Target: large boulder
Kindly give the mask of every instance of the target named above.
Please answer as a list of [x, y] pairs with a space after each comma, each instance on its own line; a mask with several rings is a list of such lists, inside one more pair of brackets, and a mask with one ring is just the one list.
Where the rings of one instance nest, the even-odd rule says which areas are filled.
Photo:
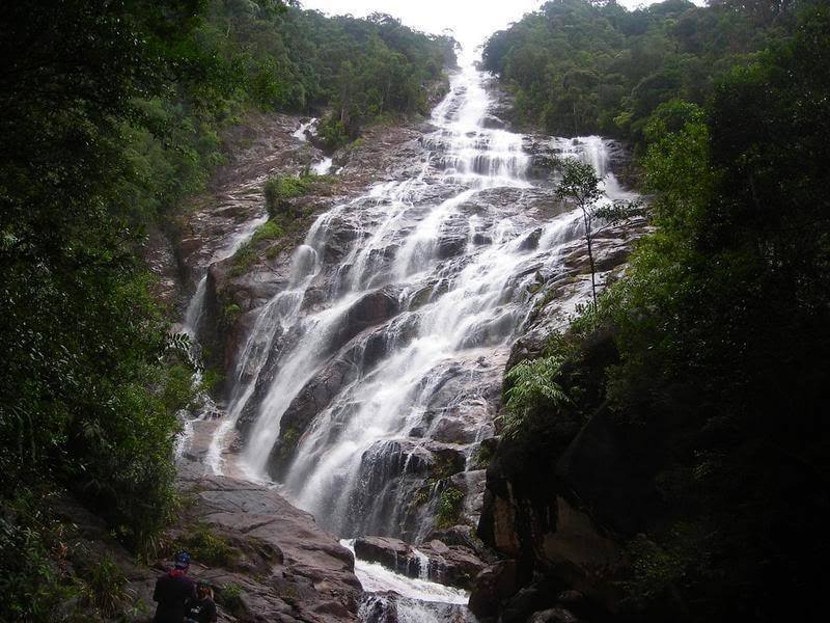
[[381, 289], [367, 293], [355, 302], [344, 314], [328, 341], [328, 351], [334, 353], [356, 336], [365, 330], [389, 320], [400, 311], [401, 307], [397, 293], [389, 289]]
[[475, 579], [469, 602], [469, 608], [481, 621], [491, 621], [497, 618], [502, 608], [503, 603], [518, 592], [521, 587], [517, 560], [504, 560], [484, 569]]

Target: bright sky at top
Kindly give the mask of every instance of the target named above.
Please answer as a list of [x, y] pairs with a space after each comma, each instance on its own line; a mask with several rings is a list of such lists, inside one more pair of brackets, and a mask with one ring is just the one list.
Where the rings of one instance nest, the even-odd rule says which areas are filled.
[[[304, 8], [319, 10], [327, 14], [337, 15], [350, 14], [356, 17], [362, 17], [374, 12], [385, 13], [397, 18], [406, 25], [423, 31], [438, 34], [447, 31], [469, 49], [470, 44], [477, 45], [494, 32], [505, 28], [512, 22], [518, 21], [525, 14], [539, 8], [545, 0], [300, 0]], [[656, 0], [618, 0], [619, 4], [631, 9], [646, 5], [653, 4]], [[698, 0], [695, 4], [702, 4], [702, 0]]]

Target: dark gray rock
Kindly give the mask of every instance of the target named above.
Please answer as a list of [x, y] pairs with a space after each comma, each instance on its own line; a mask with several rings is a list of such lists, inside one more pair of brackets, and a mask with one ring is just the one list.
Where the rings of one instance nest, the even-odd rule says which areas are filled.
[[447, 545], [438, 540], [432, 540], [414, 547], [398, 539], [379, 537], [362, 537], [355, 540], [355, 552], [358, 558], [372, 562], [376, 562], [394, 571], [413, 578], [424, 577], [439, 583], [460, 588], [469, 589], [478, 573], [483, 570], [484, 564], [470, 548], [460, 545]]
[[469, 609], [483, 622], [496, 620], [502, 608], [502, 603], [517, 593], [521, 586], [520, 582], [518, 565], [515, 560], [504, 560], [486, 568], [475, 578], [469, 602]]
[[528, 620], [528, 623], [579, 623], [579, 619], [572, 613], [566, 609], [562, 608], [553, 608], [538, 612], [534, 612]]
[[328, 349], [330, 353], [334, 353], [362, 331], [391, 319], [401, 308], [397, 293], [387, 289], [381, 289], [367, 294], [354, 303], [344, 315], [337, 328], [330, 337], [328, 341]]

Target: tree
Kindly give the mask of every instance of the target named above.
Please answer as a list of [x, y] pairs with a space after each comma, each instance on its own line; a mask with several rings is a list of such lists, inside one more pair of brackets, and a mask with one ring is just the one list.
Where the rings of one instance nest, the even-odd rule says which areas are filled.
[[596, 306], [597, 299], [596, 295], [595, 264], [592, 245], [593, 241], [592, 222], [596, 214], [596, 203], [602, 196], [602, 192], [599, 188], [600, 180], [596, 174], [592, 165], [575, 159], [567, 159], [562, 162], [563, 177], [557, 189], [556, 193], [559, 198], [571, 198], [582, 211], [584, 231], [591, 271], [592, 297], [594, 306]]
[[593, 254], [593, 239], [596, 233], [593, 227], [594, 220], [598, 218], [608, 224], [617, 224], [645, 215], [645, 211], [639, 201], [615, 201], [605, 205], [597, 205], [603, 194], [599, 186], [600, 180], [591, 164], [571, 158], [562, 161], [563, 177], [556, 191], [557, 198], [571, 198], [582, 212], [586, 244], [590, 262], [593, 305], [597, 304], [595, 273], [595, 262]]

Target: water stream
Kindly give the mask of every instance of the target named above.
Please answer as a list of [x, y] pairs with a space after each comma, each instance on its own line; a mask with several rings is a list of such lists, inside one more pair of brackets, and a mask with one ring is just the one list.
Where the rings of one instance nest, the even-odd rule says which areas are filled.
[[[320, 524], [345, 538], [365, 534], [404, 536], [416, 542], [433, 528], [432, 515], [442, 490], [424, 491], [425, 483], [447, 457], [466, 462], [483, 436], [491, 436], [495, 394], [514, 335], [533, 306], [533, 289], [541, 274], [556, 273], [563, 247], [582, 236], [578, 214], [571, 212], [544, 219], [532, 207], [539, 194], [527, 177], [529, 159], [521, 135], [481, 126], [490, 105], [482, 74], [470, 65], [453, 77], [451, 92], [435, 110], [431, 119], [437, 129], [424, 137], [418, 175], [376, 185], [365, 195], [320, 215], [293, 257], [291, 284], [263, 307], [237, 359], [230, 415], [216, 435], [212, 461], [215, 471], [222, 471], [221, 451], [224, 435], [235, 425], [242, 426], [246, 443], [242, 461], [251, 479], [278, 481], [289, 500], [314, 514]], [[579, 141], [561, 139], [560, 151], [591, 162], [602, 177], [608, 173], [605, 141], [589, 136]]]
[[[297, 506], [311, 512], [322, 526], [344, 538], [366, 535], [396, 536], [418, 544], [434, 529], [436, 510], [448, 488], [458, 488], [468, 501], [480, 493], [484, 476], [475, 477], [473, 456], [481, 440], [492, 435], [504, 368], [512, 344], [540, 295], [539, 282], [563, 272], [562, 257], [583, 236], [579, 213], [540, 211], [539, 204], [552, 202], [550, 189], [539, 188], [528, 176], [530, 161], [521, 135], [484, 127], [491, 101], [485, 88], [486, 77], [469, 65], [452, 77], [451, 92], [432, 113], [435, 130], [423, 137], [417, 173], [376, 184], [363, 196], [337, 206], [319, 217], [292, 256], [290, 284], [263, 306], [236, 358], [228, 414], [214, 435], [208, 462], [217, 474], [227, 470], [222, 454], [230, 432], [239, 427], [246, 445], [237, 465], [253, 480], [278, 483], [282, 493]], [[624, 194], [608, 170], [608, 145], [596, 136], [579, 139], [552, 139], [560, 153], [592, 162], [612, 199]], [[577, 280], [571, 307], [589, 295], [590, 282]]]
[[[189, 355], [194, 368], [193, 383], [194, 387], [200, 387], [203, 379], [203, 372], [201, 347], [198, 338], [199, 328], [203, 317], [207, 282], [207, 268], [197, 283], [196, 289], [189, 301], [183, 321], [179, 328], [191, 340]], [[267, 215], [262, 214], [231, 231], [221, 246], [210, 255], [207, 266], [233, 256], [241, 246], [251, 239], [259, 226], [267, 221]], [[194, 420], [188, 415], [182, 415], [182, 430], [177, 437], [174, 452], [176, 460], [180, 460], [189, 448], [194, 432]], [[201, 392], [196, 399], [197, 408], [195, 416], [199, 419], [218, 417], [222, 412], [207, 392]]]

